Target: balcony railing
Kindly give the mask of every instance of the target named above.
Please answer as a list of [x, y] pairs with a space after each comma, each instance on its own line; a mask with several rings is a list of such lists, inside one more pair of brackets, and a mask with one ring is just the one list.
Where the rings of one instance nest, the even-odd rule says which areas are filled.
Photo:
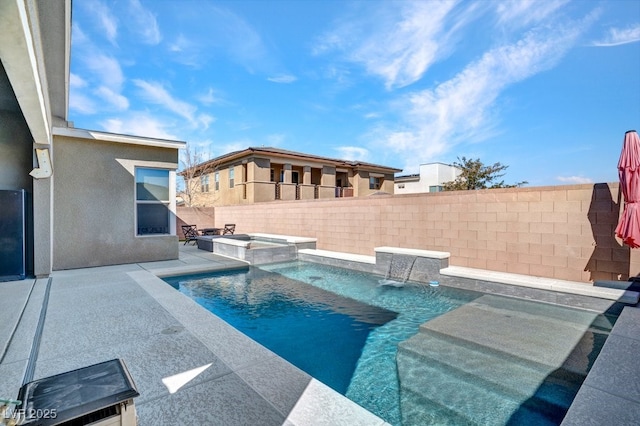
[[[289, 197], [293, 196], [295, 200], [306, 199], [311, 196], [311, 192], [306, 192], [301, 189], [306, 185], [294, 184], [295, 191], [292, 195], [286, 188], [285, 198], [289, 199]], [[351, 187], [334, 187], [334, 194], [335, 198], [354, 197], [354, 189]], [[283, 183], [279, 182], [270, 182], [274, 187], [274, 200], [283, 200], [282, 187]], [[322, 185], [313, 185], [313, 199], [325, 198], [328, 194], [322, 191]], [[324, 187], [325, 191], [331, 188]], [[290, 184], [284, 184], [289, 188]]]
[[353, 188], [351, 187], [336, 187], [335, 190], [335, 197], [338, 198], [349, 197], [353, 197]]

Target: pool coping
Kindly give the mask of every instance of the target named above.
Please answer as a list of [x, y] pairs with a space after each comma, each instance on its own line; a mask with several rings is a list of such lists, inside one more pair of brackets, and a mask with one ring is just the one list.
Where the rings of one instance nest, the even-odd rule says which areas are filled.
[[[128, 273], [148, 294], [183, 324], [185, 328], [206, 344], [221, 360], [242, 377], [249, 366], [238, 363], [237, 358], [223, 351], [204, 334], [206, 330], [223, 327], [233, 334], [233, 344], [257, 348], [271, 357], [278, 358], [282, 374], [286, 376], [288, 369], [294, 376], [302, 371], [297, 367], [231, 326], [193, 300], [175, 290], [158, 276], [156, 271], [138, 271]], [[291, 411], [287, 415], [283, 424], [289, 426], [301, 426], [313, 424], [391, 426], [382, 419], [309, 375], [309, 382]], [[272, 396], [258, 385], [253, 385], [254, 390], [272, 405], [277, 405], [277, 401], [271, 400]], [[269, 377], [259, 378], [254, 371], [251, 381], [256, 384], [270, 379]], [[183, 275], [184, 268], [174, 270], [172, 274], [163, 276], [176, 276]]]
[[558, 292], [592, 297], [616, 301], [623, 303], [632, 305], [638, 303], [639, 297], [638, 292], [620, 289], [594, 286], [579, 282], [531, 276], [519, 274], [500, 272], [457, 266], [450, 266], [440, 270], [440, 274], [449, 276], [481, 280], [523, 287], [553, 291]]
[[[447, 263], [442, 267], [438, 267], [436, 262], [437, 274], [449, 277], [496, 283], [531, 289], [544, 290], [559, 293], [603, 299], [625, 304], [634, 305], [640, 301], [640, 292], [628, 290], [618, 283], [618, 288], [603, 282], [598, 282], [595, 286], [580, 282], [539, 277], [527, 275], [456, 266], [451, 266]], [[331, 265], [337, 266], [341, 263], [346, 267], [364, 270], [355, 264], [360, 263], [368, 266], [374, 265], [374, 272], [382, 274], [381, 270], [375, 268], [377, 264], [377, 256], [371, 256], [313, 249], [298, 250], [302, 260], [314, 261], [313, 256], [322, 259], [332, 259]], [[448, 261], [450, 254], [446, 252], [390, 247], [375, 247], [376, 255], [380, 253], [410, 255], [418, 258], [433, 259], [437, 261]], [[435, 275], [432, 280], [440, 280]]]

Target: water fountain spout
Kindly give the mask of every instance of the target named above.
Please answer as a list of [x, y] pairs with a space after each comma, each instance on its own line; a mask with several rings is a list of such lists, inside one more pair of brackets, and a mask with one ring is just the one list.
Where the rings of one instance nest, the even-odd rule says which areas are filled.
[[379, 283], [381, 285], [399, 287], [403, 287], [410, 277], [416, 258], [415, 256], [400, 254], [393, 254], [384, 280], [380, 280]]

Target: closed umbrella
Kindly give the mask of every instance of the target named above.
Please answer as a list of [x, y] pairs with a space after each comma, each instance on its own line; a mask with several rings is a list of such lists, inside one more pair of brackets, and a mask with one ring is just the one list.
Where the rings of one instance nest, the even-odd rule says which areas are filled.
[[623, 242], [632, 248], [636, 248], [640, 247], [640, 138], [635, 130], [631, 130], [626, 132], [618, 167], [620, 186], [625, 201], [624, 210], [615, 231], [616, 235], [623, 240]]

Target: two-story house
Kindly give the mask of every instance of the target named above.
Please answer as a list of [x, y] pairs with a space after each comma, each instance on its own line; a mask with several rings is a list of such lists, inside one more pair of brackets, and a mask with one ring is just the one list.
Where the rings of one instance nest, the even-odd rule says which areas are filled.
[[282, 200], [301, 200], [367, 196], [379, 192], [394, 194], [394, 174], [402, 170], [395, 168], [358, 161], [336, 159], [269, 147], [250, 147], [246, 149], [229, 153], [199, 164], [188, 172], [181, 172], [190, 196], [192, 206], [208, 206], [231, 205]]

